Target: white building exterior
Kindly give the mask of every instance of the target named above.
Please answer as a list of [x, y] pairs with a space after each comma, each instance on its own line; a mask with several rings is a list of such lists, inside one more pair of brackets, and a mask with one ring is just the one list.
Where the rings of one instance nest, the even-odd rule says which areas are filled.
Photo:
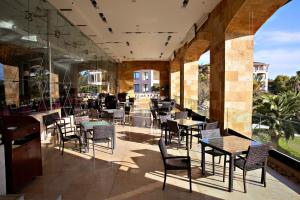
[[264, 91], [268, 91], [268, 72], [269, 64], [267, 64], [259, 62], [254, 62], [253, 67], [253, 74], [258, 76], [262, 79], [261, 80], [263, 83], [261, 90]]

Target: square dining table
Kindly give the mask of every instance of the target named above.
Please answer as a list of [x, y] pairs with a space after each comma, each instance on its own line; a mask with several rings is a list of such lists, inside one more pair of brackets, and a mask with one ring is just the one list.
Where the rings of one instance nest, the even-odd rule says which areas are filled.
[[223, 137], [214, 138], [206, 139], [202, 139], [200, 140], [201, 146], [201, 157], [202, 175], [205, 175], [205, 147], [208, 147], [207, 146], [222, 152], [226, 154], [224, 155], [229, 155], [230, 160], [229, 161], [229, 180], [228, 191], [232, 193], [233, 185], [233, 175], [234, 161], [235, 157], [247, 152], [249, 146], [258, 145], [261, 143], [252, 140], [236, 136], [225, 136]]
[[[87, 141], [87, 132], [92, 131], [94, 126], [106, 126], [111, 125], [113, 124], [107, 121], [102, 120], [100, 121], [84, 121], [80, 123], [81, 132], [82, 130], [84, 133], [84, 142], [86, 146], [85, 151], [88, 152]], [[112, 139], [112, 149], [115, 149], [115, 144], [116, 140], [115, 136], [116, 138], [115, 133]]]
[[[192, 134], [190, 133], [189, 133], [192, 128], [196, 126], [200, 126], [204, 124], [206, 122], [202, 121], [198, 121], [187, 119], [176, 119], [178, 120], [173, 120], [177, 122], [179, 127], [180, 127], [186, 131], [186, 143], [187, 155], [189, 155], [189, 141], [188, 137], [189, 139], [189, 134]], [[165, 141], [167, 141], [167, 135], [165, 132]]]

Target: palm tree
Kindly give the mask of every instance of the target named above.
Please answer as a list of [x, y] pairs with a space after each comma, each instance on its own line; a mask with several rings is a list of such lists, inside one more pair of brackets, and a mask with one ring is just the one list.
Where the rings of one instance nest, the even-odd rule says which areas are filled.
[[262, 79], [262, 76], [257, 75], [259, 74], [254, 74], [253, 77], [253, 94], [256, 95], [259, 93], [264, 86], [264, 83]]
[[275, 95], [267, 93], [263, 94], [255, 99], [254, 104], [254, 114], [262, 115], [263, 117], [262, 124], [269, 126], [269, 130], [268, 131], [270, 135], [271, 139], [275, 144], [279, 144], [278, 143], [279, 138], [283, 137], [287, 140], [294, 137], [294, 134], [300, 131], [300, 128], [295, 121], [299, 120], [300, 106], [300, 93], [296, 93], [292, 91], [289, 91]]

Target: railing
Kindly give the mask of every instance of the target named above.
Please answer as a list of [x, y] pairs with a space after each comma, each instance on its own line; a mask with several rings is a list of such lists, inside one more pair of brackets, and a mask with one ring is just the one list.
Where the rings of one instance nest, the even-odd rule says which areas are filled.
[[[252, 138], [263, 143], [271, 143], [273, 148], [276, 150], [300, 161], [300, 121], [285, 120], [277, 119], [272, 117], [261, 115], [255, 114], [252, 118], [252, 134], [253, 132]], [[275, 136], [279, 134], [282, 136]]]
[[[191, 98], [184, 98], [184, 108], [187, 108], [192, 110], [197, 113], [205, 116], [209, 118], [209, 111], [208, 102], [202, 104], [201, 105], [199, 101]], [[177, 104], [180, 104], [180, 96], [174, 96], [171, 98], [174, 98]]]

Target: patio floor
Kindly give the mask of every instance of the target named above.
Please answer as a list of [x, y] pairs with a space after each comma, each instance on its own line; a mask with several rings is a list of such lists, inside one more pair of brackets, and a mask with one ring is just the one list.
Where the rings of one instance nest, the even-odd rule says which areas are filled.
[[[146, 111], [136, 109], [131, 121], [136, 126], [117, 126], [116, 130], [117, 134], [116, 150], [112, 156], [109, 149], [101, 148], [97, 148], [96, 153], [96, 159], [92, 159], [92, 148], [89, 153], [81, 154], [75, 149], [74, 143], [67, 143], [63, 157], [59, 152], [58, 147], [47, 141], [44, 142], [42, 147], [43, 159], [43, 176], [36, 178], [23, 189], [22, 193], [25, 193], [25, 199], [36, 200], [53, 200], [60, 199], [65, 200], [69, 199], [76, 200], [92, 200], [105, 199], [109, 200], [142, 199], [210, 199], [208, 200], [228, 199], [232, 200], [239, 199], [268, 199], [272, 200], [293, 199], [293, 200], [300, 199], [299, 191], [299, 187], [294, 185], [274, 171], [268, 168], [267, 177], [267, 187], [265, 188], [259, 183], [260, 179], [260, 170], [248, 173], [247, 194], [243, 193], [242, 174], [238, 168], [234, 173], [234, 192], [227, 192], [228, 182], [228, 172], [226, 181], [222, 183], [222, 165], [216, 165], [216, 175], [211, 175], [211, 159], [208, 155], [207, 162], [207, 173], [204, 178], [200, 172], [200, 154], [195, 140], [193, 146], [190, 152], [192, 159], [192, 165], [193, 193], [188, 193], [188, 185], [186, 172], [177, 172], [168, 176], [166, 188], [162, 192], [163, 176], [163, 165], [157, 142], [160, 136], [160, 130], [158, 129], [145, 127], [145, 119], [147, 120], [146, 126], [149, 125], [149, 119], [143, 116], [150, 116]], [[186, 155], [186, 150], [182, 149], [177, 150], [176, 145], [168, 151], [175, 155]]]

